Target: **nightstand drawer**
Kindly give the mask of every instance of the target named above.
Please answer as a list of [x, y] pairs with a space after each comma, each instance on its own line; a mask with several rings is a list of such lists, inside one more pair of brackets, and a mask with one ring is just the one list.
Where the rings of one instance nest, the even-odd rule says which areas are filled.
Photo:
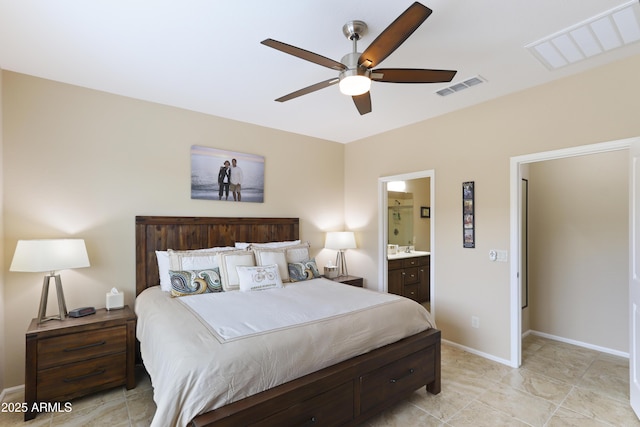
[[127, 348], [126, 341], [126, 326], [118, 326], [109, 328], [43, 339], [38, 341], [38, 357], [37, 366], [38, 370], [89, 359], [113, 353], [122, 352]]
[[83, 362], [48, 369], [37, 372], [37, 380], [38, 400], [45, 401], [60, 399], [66, 400], [91, 390], [97, 390], [123, 384], [126, 378], [126, 352], [119, 354], [111, 355], [93, 359]]

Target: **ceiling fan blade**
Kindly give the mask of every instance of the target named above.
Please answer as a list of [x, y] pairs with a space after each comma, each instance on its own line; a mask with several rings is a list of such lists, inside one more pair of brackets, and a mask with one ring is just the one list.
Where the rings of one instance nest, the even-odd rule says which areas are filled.
[[279, 50], [283, 52], [297, 57], [335, 70], [342, 71], [348, 68], [343, 64], [318, 54], [281, 42], [271, 39], [265, 39], [260, 43], [266, 46]]
[[400, 46], [431, 14], [432, 10], [417, 2], [415, 2], [384, 30], [366, 49], [361, 55], [358, 61], [358, 64], [367, 68], [372, 68], [380, 63]]
[[351, 96], [361, 116], [362, 115], [366, 114], [372, 111], [370, 92], [367, 92], [361, 95]]
[[284, 102], [313, 92], [330, 86], [339, 82], [339, 78], [335, 77], [336, 78], [329, 79], [315, 84], [296, 91], [289, 94], [281, 97], [275, 100], [279, 102]]
[[390, 68], [388, 69], [378, 69], [372, 70], [371, 79], [375, 81], [398, 83], [431, 83], [450, 82], [457, 73], [455, 70], [443, 70], [421, 69], [398, 69]]

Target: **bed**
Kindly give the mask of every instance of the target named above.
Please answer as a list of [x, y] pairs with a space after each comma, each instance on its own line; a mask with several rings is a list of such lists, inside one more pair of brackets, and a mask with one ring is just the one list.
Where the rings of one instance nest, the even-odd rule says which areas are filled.
[[[168, 425], [172, 424], [198, 426], [228, 426], [251, 425], [261, 426], [306, 425], [357, 425], [424, 386], [429, 393], [440, 393], [440, 331], [431, 326], [413, 333], [409, 325], [406, 332], [398, 332], [406, 321], [381, 322], [392, 326], [392, 332], [407, 335], [399, 338], [386, 332], [379, 333], [392, 341], [379, 346], [371, 336], [361, 339], [372, 345], [361, 355], [352, 348], [332, 350], [330, 359], [306, 365], [299, 361], [314, 358], [303, 352], [300, 359], [279, 356], [269, 359], [262, 359], [278, 342], [292, 340], [291, 330], [297, 330], [320, 346], [312, 352], [317, 353], [333, 344], [320, 344], [331, 322], [345, 321], [339, 304], [316, 304], [320, 306], [335, 306], [333, 316], [321, 325], [304, 321], [298, 326], [254, 332], [252, 337], [223, 337], [202, 321], [192, 322], [191, 317], [202, 320], [192, 309], [165, 316], [180, 319], [178, 324], [198, 324], [183, 335], [194, 335], [197, 341], [210, 341], [213, 349], [205, 351], [218, 355], [218, 349], [236, 347], [252, 362], [238, 361], [251, 379], [251, 365], [262, 370], [255, 374], [255, 381], [247, 381], [246, 387], [240, 384], [242, 375], [232, 379], [229, 388], [240, 393], [214, 397], [205, 403], [190, 404], [176, 403], [178, 415], [165, 407], [167, 400], [179, 401], [187, 390], [198, 396], [205, 394], [208, 386], [213, 390], [222, 376], [208, 379], [201, 373], [191, 374], [187, 382], [167, 382], [159, 372], [175, 369], [159, 356], [180, 347], [196, 349], [194, 341], [160, 350], [159, 342], [173, 339], [155, 340], [148, 329], [163, 320], [148, 307], [160, 307], [162, 313], [202, 297], [168, 298], [158, 288], [159, 279], [156, 250], [190, 250], [215, 247], [234, 246], [236, 242], [261, 242], [290, 241], [299, 239], [299, 220], [295, 218], [239, 218], [138, 216], [136, 220], [136, 303], [141, 344], [141, 357], [151, 375], [158, 412], [153, 425]], [[268, 298], [276, 298], [279, 292], [295, 295], [294, 300], [304, 307], [302, 296], [308, 288], [314, 300], [321, 300], [324, 294], [341, 295], [340, 300], [357, 299], [371, 299], [377, 310], [387, 310], [407, 304], [405, 311], [416, 311], [415, 316], [421, 316], [416, 304], [404, 298], [357, 288], [322, 279], [262, 292], [242, 293], [229, 292], [223, 296], [228, 299], [220, 306], [234, 306], [240, 297], [267, 298], [258, 301], [259, 306], [270, 306]], [[393, 317], [366, 307], [357, 311], [347, 323], [357, 332], [362, 325]], [[198, 352], [190, 349], [191, 353], [176, 352], [173, 358], [185, 361], [182, 365], [193, 364], [187, 355]], [[277, 378], [270, 377], [270, 362], [286, 372], [291, 378], [278, 374]], [[350, 343], [348, 328], [340, 327], [335, 329], [340, 339]], [[199, 363], [206, 367], [210, 357], [204, 354]], [[158, 327], [164, 331], [172, 326], [168, 323]], [[222, 294], [207, 296], [220, 299]], [[304, 349], [308, 343], [297, 347]]]

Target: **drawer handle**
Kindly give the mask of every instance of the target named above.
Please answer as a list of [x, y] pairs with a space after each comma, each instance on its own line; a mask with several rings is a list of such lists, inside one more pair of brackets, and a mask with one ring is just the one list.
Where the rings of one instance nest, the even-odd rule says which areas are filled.
[[89, 348], [101, 346], [106, 344], [106, 341], [102, 341], [82, 346], [70, 348], [67, 348], [62, 351], [66, 352], [70, 352], [74, 351], [83, 350]]
[[80, 381], [91, 377], [101, 375], [105, 373], [107, 369], [101, 369], [91, 373], [75, 377], [70, 378], [66, 378], [63, 380], [65, 383], [69, 383], [77, 381]]
[[390, 383], [395, 383], [407, 377], [415, 372], [414, 368], [411, 368], [406, 374], [396, 379], [390, 379]]
[[308, 421], [301, 425], [303, 426], [300, 427], [304, 427], [308, 426], [315, 425], [317, 421], [317, 418], [313, 416], [308, 420]]

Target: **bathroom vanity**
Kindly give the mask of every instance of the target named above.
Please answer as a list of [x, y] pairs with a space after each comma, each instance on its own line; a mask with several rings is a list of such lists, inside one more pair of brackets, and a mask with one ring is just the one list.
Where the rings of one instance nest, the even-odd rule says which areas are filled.
[[430, 252], [416, 251], [411, 252], [399, 252], [395, 254], [390, 254], [387, 256], [388, 266], [388, 292], [410, 298], [421, 303], [430, 301]]

